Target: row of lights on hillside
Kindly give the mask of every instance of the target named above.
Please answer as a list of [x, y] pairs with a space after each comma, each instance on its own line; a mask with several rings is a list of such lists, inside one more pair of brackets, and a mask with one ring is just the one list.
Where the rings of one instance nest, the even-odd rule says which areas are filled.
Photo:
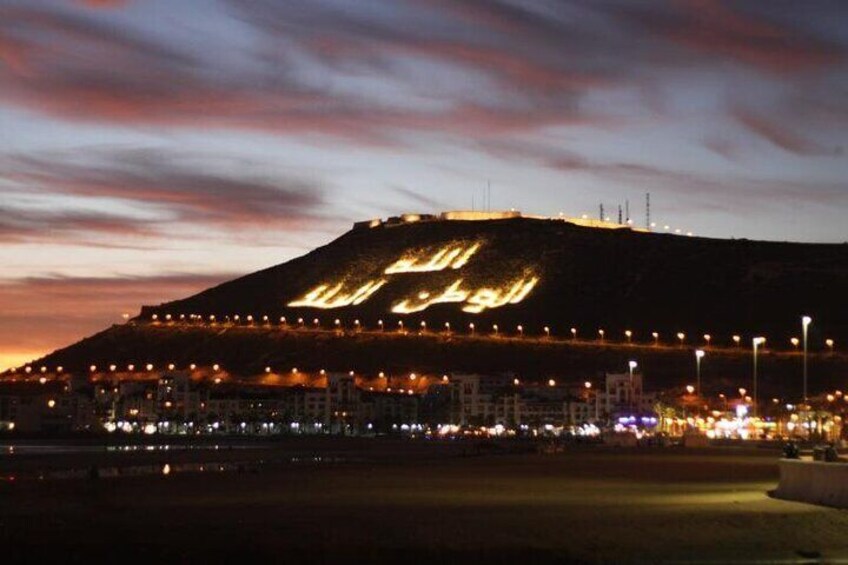
[[[634, 331], [628, 329], [623, 332], [626, 343], [633, 343]], [[705, 346], [710, 347], [713, 337], [710, 333], [706, 333], [701, 336]], [[675, 337], [682, 346], [688, 338], [684, 332], [677, 332]], [[660, 344], [660, 333], [655, 331], [650, 333], [655, 346]], [[491, 334], [496, 335], [501, 335], [501, 327], [496, 323], [491, 326]], [[524, 325], [520, 324], [515, 327], [515, 335], [524, 336], [525, 330]], [[605, 329], [601, 328], [597, 332], [599, 341], [605, 341], [607, 336]], [[470, 334], [476, 334], [478, 328], [474, 322], [470, 322], [467, 327]], [[742, 336], [734, 334], [731, 339], [736, 346], [741, 345]], [[833, 339], [827, 338], [824, 343], [832, 351], [836, 343]], [[337, 318], [332, 321], [334, 326], [337, 330], [342, 328], [343, 324], [341, 319]], [[800, 342], [799, 338], [793, 336], [789, 341], [796, 350]], [[423, 319], [419, 323], [419, 327], [422, 332], [427, 332], [428, 324]], [[552, 337], [550, 326], [543, 326], [542, 331], [546, 337]], [[577, 340], [578, 330], [572, 326], [569, 331], [572, 338]], [[403, 320], [399, 320], [397, 324], [398, 330], [403, 332], [406, 327]], [[299, 317], [296, 321], [298, 326], [303, 327], [307, 324], [303, 317]], [[240, 315], [226, 316], [226, 320], [241, 321]], [[381, 319], [377, 321], [377, 328], [382, 331], [385, 327], [385, 322]], [[311, 322], [313, 326], [317, 328], [321, 326], [319, 318], [313, 318]], [[359, 319], [354, 319], [353, 324], [355, 329], [361, 329], [362, 325]], [[450, 322], [445, 322], [443, 326], [446, 332], [450, 332], [452, 327]], [[283, 316], [279, 319], [281, 325], [287, 325], [287, 318]], [[201, 315], [191, 314], [190, 319], [203, 319]], [[150, 317], [154, 322], [158, 321], [160, 315], [154, 314]], [[254, 316], [248, 315], [244, 318], [249, 322], [254, 322]], [[215, 323], [216, 315], [208, 315], [209, 321]], [[268, 323], [270, 318], [266, 315], [262, 317], [262, 321]], [[172, 321], [172, 316], [168, 314], [164, 316], [167, 321]], [[186, 315], [179, 315], [180, 320], [186, 319]]]

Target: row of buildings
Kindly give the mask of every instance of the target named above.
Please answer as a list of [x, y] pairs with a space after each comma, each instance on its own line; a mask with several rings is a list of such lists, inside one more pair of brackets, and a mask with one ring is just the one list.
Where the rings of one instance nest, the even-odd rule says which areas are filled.
[[385, 433], [448, 427], [455, 430], [498, 427], [511, 430], [578, 430], [586, 426], [599, 426], [625, 418], [642, 417], [653, 413], [654, 395], [643, 393], [641, 373], [606, 374], [603, 387], [597, 388], [588, 383], [569, 385], [553, 382], [525, 383], [512, 375], [455, 374], [418, 392], [358, 386], [355, 376], [345, 373], [328, 373], [325, 386], [264, 386], [193, 379], [188, 372], [163, 372], [157, 380], [120, 379], [97, 381], [66, 379], [0, 383], [0, 430], [34, 433], [115, 430], [154, 433]]

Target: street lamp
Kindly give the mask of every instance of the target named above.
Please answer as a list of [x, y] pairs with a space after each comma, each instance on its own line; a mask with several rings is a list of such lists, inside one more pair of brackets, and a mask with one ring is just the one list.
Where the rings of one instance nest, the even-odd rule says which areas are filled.
[[384, 327], [384, 323], [382, 319], [378, 320], [378, 326], [380, 331], [382, 331]]
[[625, 330], [625, 334], [626, 340], [628, 343], [631, 343], [632, 335], [632, 331], [630, 330]]
[[797, 350], [800, 340], [796, 337], [791, 337], [790, 340], [791, 345]]
[[546, 337], [550, 337], [550, 328], [547, 326], [546, 326], [542, 329], [544, 329], [544, 334], [545, 332]]
[[573, 327], [570, 330], [571, 335], [572, 333], [572, 338], [576, 340], [577, 334], [577, 329]]
[[655, 331], [651, 333], [654, 340], [654, 345], [657, 346], [658, 346], [659, 342], [659, 333]]
[[832, 339], [826, 339], [825, 342], [826, 345], [830, 350], [831, 355], [833, 353], [834, 345], [834, 340]]
[[475, 324], [472, 322], [468, 325], [470, 333], [471, 334], [473, 335], [475, 331]]
[[701, 394], [701, 359], [705, 356], [705, 352], [699, 349], [695, 351], [696, 363], [696, 390], [699, 397]]
[[757, 360], [758, 347], [766, 342], [765, 337], [754, 337], [752, 341], [753, 349], [753, 403], [752, 407], [754, 416], [758, 415], [757, 414], [757, 380], [758, 376], [757, 369], [758, 369]]
[[739, 335], [733, 335], [732, 338], [734, 342], [734, 344], [738, 347], [741, 343], [741, 336]]
[[450, 322], [445, 322], [444, 326], [445, 328], [445, 332], [448, 333], [450, 332]]
[[517, 330], [520, 336], [523, 336], [523, 331], [524, 329], [522, 325], [518, 325], [517, 328]]
[[709, 334], [704, 334], [703, 336], [705, 343], [706, 346], [709, 347], [711, 339], [711, 335]]
[[492, 329], [494, 334], [497, 335], [499, 330], [499, 328], [497, 324], [493, 324]]
[[808, 328], [812, 321], [811, 317], [806, 315], [802, 317], [803, 354], [803, 399], [805, 404], [807, 403], [808, 395], [808, 364], [807, 360], [808, 346]]
[[600, 341], [602, 341], [604, 340], [605, 332], [603, 329], [599, 329], [598, 332]]
[[631, 360], [628, 362], [629, 382], [629, 386], [630, 390], [629, 393], [631, 406], [631, 410], [633, 409], [634, 399], [633, 373], [638, 364], [635, 360]]
[[685, 333], [681, 332], [679, 332], [676, 334], [681, 346], [682, 346], [685, 339]]

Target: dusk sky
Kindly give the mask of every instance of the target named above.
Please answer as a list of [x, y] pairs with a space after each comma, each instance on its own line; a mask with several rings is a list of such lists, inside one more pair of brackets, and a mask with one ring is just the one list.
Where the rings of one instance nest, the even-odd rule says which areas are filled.
[[848, 241], [848, 4], [845, 0], [724, 2], [391, 0], [221, 0], [100, 0], [55, 2], [0, 0], [0, 369], [26, 361], [137, 313], [140, 306], [182, 297], [232, 277], [288, 260], [345, 232], [353, 221], [405, 212], [470, 208], [491, 181], [493, 208], [515, 208], [534, 214], [596, 215], [600, 201], [612, 212], [628, 198], [635, 223], [644, 223], [644, 193], [651, 191], [653, 220], [704, 236], [828, 242]]

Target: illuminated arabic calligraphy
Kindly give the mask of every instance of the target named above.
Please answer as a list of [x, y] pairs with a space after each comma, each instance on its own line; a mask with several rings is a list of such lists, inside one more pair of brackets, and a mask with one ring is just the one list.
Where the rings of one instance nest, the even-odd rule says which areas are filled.
[[[406, 298], [392, 305], [391, 312], [398, 314], [408, 314], [422, 311], [436, 304], [459, 304], [463, 312], [477, 314], [487, 310], [521, 302], [527, 297], [539, 281], [539, 277], [528, 269], [522, 276], [505, 283], [477, 288], [463, 286], [463, 278], [459, 278], [440, 291], [423, 290], [413, 297]], [[461, 269], [477, 252], [482, 243], [452, 242], [438, 249], [409, 251], [382, 272], [386, 275], [405, 273], [422, 273]], [[305, 307], [329, 309], [360, 305], [369, 299], [388, 282], [388, 278], [375, 278], [355, 288], [346, 281], [318, 285], [298, 299], [288, 303], [289, 307]]]
[[326, 284], [319, 285], [299, 299], [288, 303], [289, 307], [310, 307], [322, 309], [329, 309], [362, 304], [381, 287], [388, 282], [384, 279], [369, 281], [352, 292], [343, 292], [345, 286], [343, 282], [333, 286]]
[[451, 244], [443, 247], [429, 257], [426, 262], [422, 261], [421, 253], [413, 254], [409, 253], [385, 269], [384, 274], [433, 272], [440, 271], [450, 268], [455, 270], [464, 266], [477, 251], [480, 246], [479, 242], [470, 246]]
[[462, 288], [462, 279], [457, 280], [446, 288], [442, 293], [434, 296], [430, 292], [424, 291], [420, 292], [415, 299], [405, 299], [395, 304], [391, 309], [392, 313], [407, 314], [422, 311], [435, 304], [456, 303], [465, 303], [462, 308], [464, 312], [477, 314], [487, 309], [496, 308], [509, 304], [516, 304], [524, 300], [538, 282], [539, 278], [531, 275], [522, 278], [501, 288], [490, 288], [486, 287], [471, 291]]

